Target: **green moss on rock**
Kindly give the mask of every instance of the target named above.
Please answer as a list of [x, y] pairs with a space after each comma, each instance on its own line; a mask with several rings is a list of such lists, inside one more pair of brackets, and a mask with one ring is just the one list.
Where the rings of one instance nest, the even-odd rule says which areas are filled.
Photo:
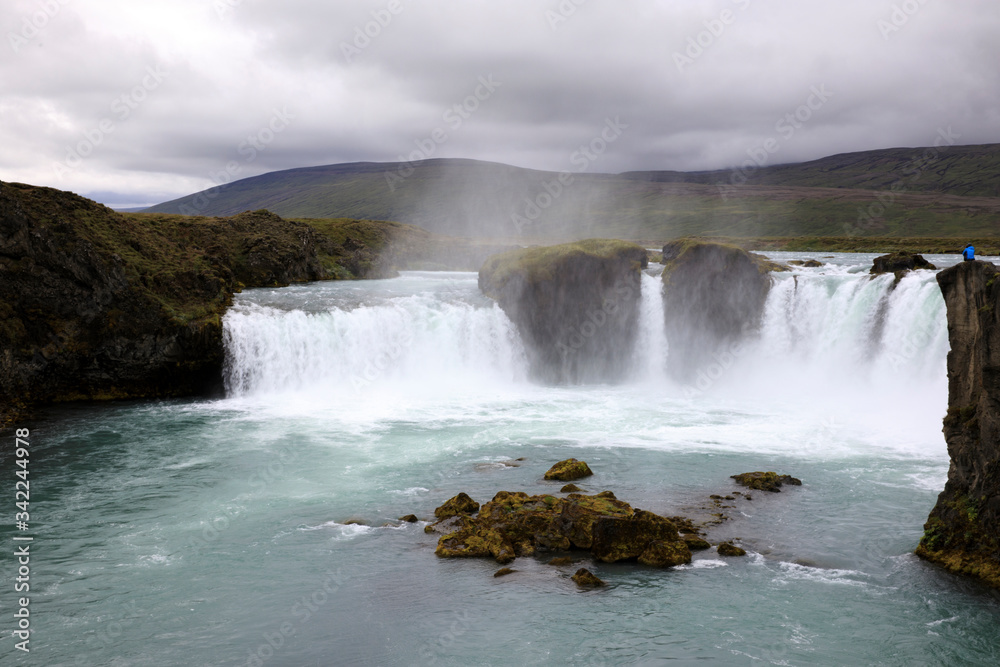
[[580, 568], [571, 578], [580, 588], [601, 587], [606, 586], [605, 582], [600, 579], [595, 575], [585, 568]]
[[544, 475], [544, 480], [567, 481], [573, 481], [593, 475], [593, 473], [586, 462], [572, 458], [558, 462], [553, 465]]
[[725, 557], [738, 557], [746, 555], [746, 551], [730, 542], [724, 542], [718, 545], [717, 550], [719, 555]]
[[606, 562], [644, 558], [649, 563], [664, 567], [690, 560], [690, 552], [671, 521], [649, 512], [634, 509], [628, 504], [613, 498], [572, 494], [563, 499], [550, 495], [530, 496], [522, 492], [500, 491], [492, 500], [481, 507], [476, 517], [461, 516], [456, 529], [440, 538], [435, 553], [440, 557], [491, 557], [501, 564], [510, 563], [516, 556], [528, 556], [540, 551], [590, 550], [596, 558]]
[[435, 509], [434, 514], [440, 521], [454, 516], [474, 514], [480, 510], [480, 505], [464, 492], [462, 492], [447, 501], [442, 505]]
[[789, 475], [781, 475], [775, 472], [761, 472], [749, 472], [731, 476], [738, 484], [751, 489], [772, 492], [780, 492], [781, 488], [784, 484], [799, 486], [803, 483], [800, 480]]

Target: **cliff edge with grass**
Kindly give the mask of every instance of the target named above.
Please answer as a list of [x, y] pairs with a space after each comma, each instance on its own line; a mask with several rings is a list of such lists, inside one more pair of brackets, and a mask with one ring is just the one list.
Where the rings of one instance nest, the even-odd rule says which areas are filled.
[[925, 532], [916, 552], [920, 557], [943, 566], [951, 571], [977, 577], [993, 586], [1000, 587], [1000, 289], [999, 270], [991, 262], [964, 262], [940, 272], [937, 278], [946, 303], [951, 348], [947, 361], [949, 392], [948, 411], [944, 421], [944, 432], [951, 461], [947, 483], [925, 525]]
[[222, 318], [235, 292], [247, 287], [280, 286], [303, 281], [342, 278], [382, 278], [396, 275], [396, 264], [412, 256], [425, 262], [434, 258], [440, 238], [409, 225], [353, 220], [288, 221], [265, 210], [218, 218], [152, 214], [122, 214], [70, 192], [22, 184], [0, 183], [0, 424], [30, 405], [55, 401], [183, 396], [203, 393], [220, 386], [223, 359]]
[[638, 328], [641, 270], [647, 266], [647, 252], [641, 245], [599, 238], [561, 245], [520, 249], [495, 255], [486, 260], [479, 273], [479, 287], [483, 293], [496, 300], [521, 333], [533, 378], [546, 383], [567, 384], [619, 381], [627, 375]]

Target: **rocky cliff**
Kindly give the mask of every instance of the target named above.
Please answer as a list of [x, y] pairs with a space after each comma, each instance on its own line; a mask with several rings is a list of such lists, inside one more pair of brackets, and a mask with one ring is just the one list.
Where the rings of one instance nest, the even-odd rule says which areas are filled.
[[72, 193], [20, 184], [0, 183], [0, 423], [23, 405], [49, 401], [175, 396], [199, 393], [220, 382], [223, 357], [221, 315], [230, 304], [233, 293], [243, 287], [268, 286], [333, 277], [378, 277], [392, 272], [349, 223], [336, 227], [343, 238], [332, 238], [303, 223], [288, 221], [266, 211], [248, 212], [228, 218], [189, 218], [181, 216], [120, 214]]
[[666, 333], [669, 345], [668, 370], [676, 380], [692, 383], [700, 370], [713, 363], [731, 363], [734, 346], [738, 346], [744, 337], [759, 326], [771, 284], [770, 271], [786, 269], [761, 256], [750, 253], [736, 246], [692, 240], [680, 240], [666, 244], [663, 249], [664, 271], [662, 275]]
[[944, 423], [944, 432], [951, 460], [947, 483], [925, 525], [925, 532], [916, 553], [955, 572], [976, 576], [994, 586], [1000, 587], [1000, 288], [999, 271], [993, 264], [977, 261], [962, 263], [940, 272], [937, 278], [946, 303], [951, 349], [948, 356], [949, 407]]
[[637, 331], [642, 267], [647, 266], [647, 252], [641, 246], [621, 241], [593, 239], [564, 245], [519, 249], [490, 257], [479, 271], [479, 286], [483, 293], [495, 299], [518, 328], [525, 345], [533, 378], [546, 383], [618, 382], [628, 373]]

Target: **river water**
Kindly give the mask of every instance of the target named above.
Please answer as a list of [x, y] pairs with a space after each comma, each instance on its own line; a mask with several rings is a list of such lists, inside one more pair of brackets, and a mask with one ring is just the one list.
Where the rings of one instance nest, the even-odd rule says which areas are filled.
[[[4, 627], [0, 655], [4, 664], [71, 665], [588, 665], [716, 664], [733, 665], [994, 665], [1000, 663], [1000, 596], [971, 581], [949, 575], [911, 555], [947, 475], [948, 459], [940, 424], [947, 406], [945, 308], [932, 271], [913, 272], [892, 289], [892, 276], [868, 279], [871, 255], [771, 254], [778, 259], [817, 257], [825, 265], [776, 276], [759, 337], [722, 355], [687, 386], [668, 381], [659, 280], [643, 277], [640, 330], [629, 383], [611, 386], [543, 386], [530, 383], [518, 334], [501, 310], [477, 291], [475, 273], [406, 273], [395, 280], [320, 283], [243, 292], [226, 317], [226, 394], [225, 398], [51, 408], [32, 423], [32, 653], [21, 654]], [[444, 560], [434, 557], [435, 537], [422, 531], [436, 506], [462, 490], [483, 503], [500, 490], [557, 493], [560, 484], [541, 480], [549, 465], [568, 456], [587, 460], [596, 475], [580, 483], [589, 493], [608, 489], [635, 507], [706, 521], [716, 511], [708, 496], [735, 491], [730, 474], [772, 469], [802, 478], [803, 486], [726, 502], [728, 520], [710, 531], [710, 541], [739, 538], [749, 557], [723, 560], [713, 551], [696, 553], [693, 564], [668, 570], [592, 562], [580, 554], [574, 566], [550, 567], [547, 555], [514, 561], [515, 574], [494, 579], [498, 564], [484, 560]], [[580, 591], [568, 577], [586, 566], [609, 584], [604, 590]], [[13, 559], [4, 558], [5, 580], [13, 580]], [[396, 519], [412, 512], [423, 522], [409, 525]], [[2, 600], [10, 621], [10, 585]]]

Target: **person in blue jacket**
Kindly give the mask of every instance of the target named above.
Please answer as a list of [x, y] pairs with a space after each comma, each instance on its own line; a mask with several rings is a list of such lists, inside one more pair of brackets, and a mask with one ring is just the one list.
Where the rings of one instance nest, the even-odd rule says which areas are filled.
[[974, 255], [975, 251], [973, 244], [969, 244], [963, 249], [962, 254], [965, 261], [972, 261], [976, 260]]

